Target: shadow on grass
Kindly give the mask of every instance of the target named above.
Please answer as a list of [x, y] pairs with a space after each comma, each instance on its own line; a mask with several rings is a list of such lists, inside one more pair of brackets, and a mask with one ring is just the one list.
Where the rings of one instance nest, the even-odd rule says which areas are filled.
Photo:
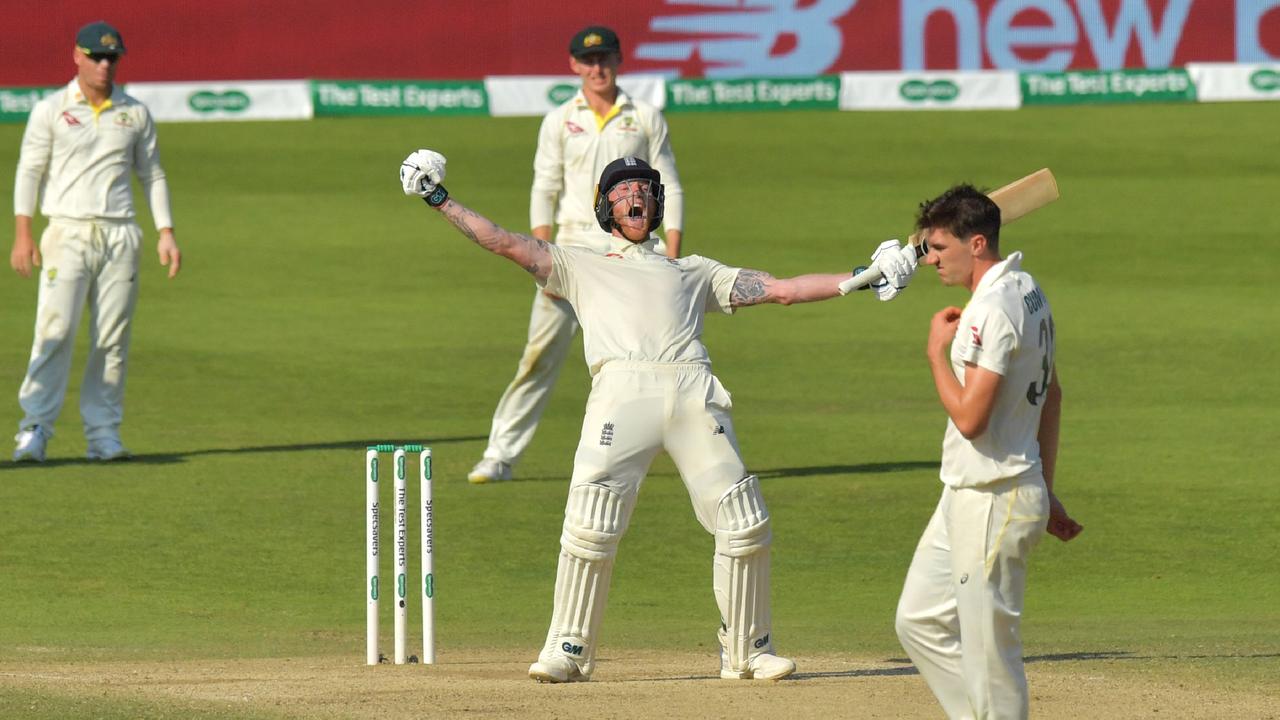
[[[1101, 661], [1228, 659], [1265, 659], [1280, 658], [1280, 653], [1171, 655], [1139, 654], [1123, 650], [1109, 650], [1037, 655], [1024, 657], [1026, 664]], [[873, 677], [884, 677], [918, 675], [917, 670], [907, 658], [888, 658], [883, 662], [897, 665], [897, 667], [865, 668], [852, 668], [847, 670], [816, 672], [797, 672], [783, 682], [838, 678]], [[701, 674], [688, 676], [661, 678], [647, 678], [633, 682], [657, 682], [679, 680], [704, 680], [719, 679], [717, 674]]]
[[868, 463], [849, 465], [835, 465], [762, 469], [752, 471], [762, 480], [787, 478], [850, 474], [877, 474], [932, 469], [939, 468], [939, 461], [902, 461], [900, 462]]
[[[342, 441], [309, 443], [184, 450], [167, 453], [154, 453], [136, 454], [127, 460], [109, 461], [108, 465], [158, 465], [182, 463], [194, 458], [204, 456], [299, 452], [325, 450], [361, 450], [373, 443], [363, 440], [346, 440]], [[53, 458], [41, 463], [0, 463], [0, 471], [9, 471], [47, 467], [57, 467], [103, 465], [102, 461], [79, 458]], [[487, 436], [460, 436], [433, 438], [409, 441], [393, 441], [397, 444], [419, 443], [428, 446], [487, 440]]]
[[[869, 463], [850, 465], [832, 465], [748, 470], [762, 480], [850, 474], [878, 474], [928, 469], [936, 469], [940, 464], [936, 461], [904, 461], [900, 462]], [[522, 477], [517, 474], [512, 482], [534, 482], [567, 481], [569, 476], [536, 476]], [[677, 476], [673, 473], [651, 472], [648, 477]]]

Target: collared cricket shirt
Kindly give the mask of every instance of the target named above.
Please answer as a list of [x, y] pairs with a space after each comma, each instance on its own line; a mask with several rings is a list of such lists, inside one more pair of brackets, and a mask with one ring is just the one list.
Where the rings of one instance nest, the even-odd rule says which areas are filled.
[[[585, 357], [593, 377], [608, 361], [621, 360], [664, 363], [711, 363], [701, 339], [705, 314], [712, 312], [733, 313], [729, 298], [739, 269], [696, 255], [674, 260], [654, 252], [652, 240], [638, 246], [613, 236], [612, 250], [602, 256], [585, 248], [550, 245], [554, 267], [543, 288], [570, 301], [584, 330]], [[674, 298], [673, 302], [653, 302], [654, 297]]]
[[944, 436], [941, 469], [941, 481], [952, 487], [979, 487], [1001, 479], [1040, 471], [1040, 453], [1037, 438], [1042, 408], [1054, 367], [1054, 325], [1049, 303], [1032, 276], [1020, 269], [1022, 254], [1018, 251], [986, 271], [960, 318], [950, 357], [954, 374], [964, 384], [965, 363], [971, 363], [1003, 376], [986, 432], [971, 441], [965, 438], [950, 419]]
[[154, 123], [146, 107], [116, 86], [104, 107], [94, 109], [81, 93], [74, 78], [65, 88], [40, 100], [32, 111], [23, 138], [15, 181], [14, 214], [34, 216], [38, 196], [41, 211], [46, 217], [89, 221], [99, 219], [128, 221], [135, 217], [129, 173], [135, 170], [145, 190], [157, 229], [172, 227], [167, 184], [160, 162]]

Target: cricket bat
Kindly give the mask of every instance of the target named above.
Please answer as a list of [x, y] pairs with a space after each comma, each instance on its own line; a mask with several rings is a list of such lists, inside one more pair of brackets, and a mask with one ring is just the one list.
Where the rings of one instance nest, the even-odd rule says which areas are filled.
[[[1001, 226], [1007, 225], [1059, 198], [1059, 193], [1056, 180], [1049, 168], [1043, 168], [993, 191], [988, 195], [1001, 210]], [[873, 265], [839, 284], [839, 291], [844, 294], [864, 288], [880, 279], [883, 273]], [[917, 258], [922, 258], [928, 251], [927, 243], [916, 233], [909, 238], [909, 244], [915, 247]]]

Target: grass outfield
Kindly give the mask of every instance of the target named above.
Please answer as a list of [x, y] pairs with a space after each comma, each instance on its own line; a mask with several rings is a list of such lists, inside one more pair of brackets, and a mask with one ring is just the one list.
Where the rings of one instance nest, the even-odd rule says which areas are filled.
[[[77, 406], [84, 340], [47, 464], [0, 467], [0, 663], [316, 657], [363, 662], [362, 446], [371, 440], [425, 441], [435, 446], [439, 657], [481, 646], [537, 652], [548, 620], [565, 488], [588, 385], [579, 342], [515, 483], [469, 487], [464, 475], [482, 451], [492, 409], [519, 357], [533, 285], [518, 267], [482, 252], [399, 190], [396, 168], [407, 151], [427, 145], [448, 155], [453, 195], [510, 228], [525, 230], [536, 118], [371, 120], [163, 125], [159, 130], [185, 266], [171, 283], [157, 265], [148, 221], [123, 436], [136, 460], [111, 466], [85, 463]], [[1280, 612], [1275, 605], [1280, 393], [1274, 278], [1280, 259], [1276, 190], [1280, 158], [1274, 104], [1031, 109], [997, 113], [833, 113], [676, 115], [669, 118], [687, 200], [686, 251], [784, 275], [859, 265], [882, 238], [905, 235], [917, 202], [962, 179], [992, 188], [1044, 165], [1055, 169], [1064, 198], [1005, 231], [1004, 250], [1022, 250], [1054, 306], [1065, 401], [1058, 492], [1087, 530], [1068, 546], [1047, 537], [1032, 559], [1024, 628], [1027, 655], [1068, 665], [1109, 660], [1106, 671], [1274, 690], [1280, 667]], [[734, 395], [736, 426], [749, 468], [761, 475], [774, 521], [774, 622], [781, 651], [902, 658], [891, 624], [902, 577], [939, 492], [936, 470], [944, 421], [922, 353], [931, 312], [967, 298], [924, 269], [903, 297], [885, 306], [864, 295], [809, 306], [760, 308], [708, 320], [706, 336], [717, 374]], [[709, 586], [711, 549], [669, 460], [660, 457], [649, 477], [617, 564], [600, 655], [635, 649], [713, 650], [717, 614]], [[30, 343], [36, 284], [8, 273], [0, 284], [0, 387], [13, 423]], [[22, 126], [0, 126], [0, 197], [9, 198]], [[63, 717], [75, 701], [49, 699], [34, 716]], [[390, 648], [390, 602], [384, 603], [384, 646]]]

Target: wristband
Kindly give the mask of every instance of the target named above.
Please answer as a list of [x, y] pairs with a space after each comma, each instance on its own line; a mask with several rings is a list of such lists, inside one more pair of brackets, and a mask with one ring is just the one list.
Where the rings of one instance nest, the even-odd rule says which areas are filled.
[[423, 197], [423, 201], [432, 208], [439, 209], [445, 202], [449, 196], [447, 189], [441, 184], [437, 184], [436, 188], [429, 194]]

